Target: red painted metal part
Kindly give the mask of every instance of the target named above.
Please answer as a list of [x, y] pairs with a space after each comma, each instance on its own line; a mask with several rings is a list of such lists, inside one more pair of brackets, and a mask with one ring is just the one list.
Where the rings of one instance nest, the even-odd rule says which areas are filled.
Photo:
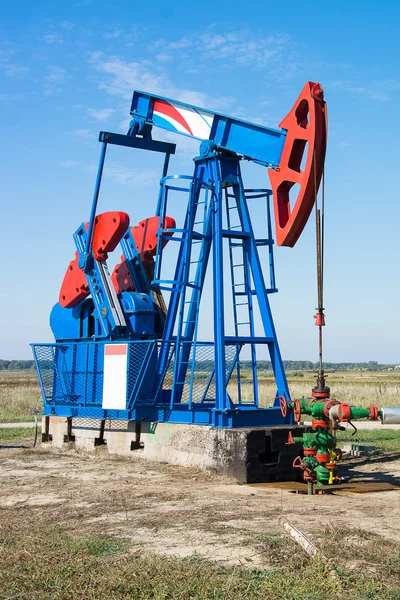
[[325, 391], [321, 392], [316, 391], [312, 390], [312, 396], [314, 397], [315, 401], [321, 401], [325, 399], [329, 398], [329, 393]]
[[314, 419], [316, 420], [312, 420], [311, 423], [312, 428], [319, 428], [328, 429], [329, 427], [329, 423], [327, 420], [321, 419]]
[[292, 464], [293, 469], [294, 468], [300, 468], [303, 472], [303, 477], [305, 481], [314, 481], [315, 479], [315, 475], [313, 471], [303, 462], [301, 457], [297, 456], [294, 460]]
[[338, 412], [338, 417], [340, 422], [346, 422], [350, 421], [351, 417], [351, 409], [349, 405], [343, 403], [339, 405]]
[[[136, 226], [132, 227], [131, 230], [137, 249], [141, 259], [144, 264], [150, 264], [154, 262], [154, 257], [156, 253], [157, 243], [158, 238], [157, 232], [160, 228], [160, 221], [159, 217], [152, 217], [142, 221]], [[112, 280], [117, 293], [124, 291], [135, 291], [134, 284], [130, 276], [129, 270], [124, 256], [122, 254], [120, 263], [116, 265], [112, 275]], [[161, 229], [173, 229], [177, 226], [174, 219], [170, 217], [165, 217], [164, 223]], [[169, 242], [168, 238], [172, 236], [174, 232], [164, 232], [163, 248]]]
[[331, 399], [325, 404], [324, 409], [324, 416], [327, 418], [329, 418], [329, 412], [331, 408], [339, 403], [337, 400], [333, 399]]
[[[326, 104], [323, 99], [323, 91], [319, 83], [307, 82], [295, 104], [292, 109], [278, 126], [287, 130], [287, 134], [280, 163], [279, 169], [275, 170], [270, 169], [269, 174], [273, 192], [276, 230], [276, 239], [278, 246], [286, 246], [293, 247], [302, 232], [311, 212], [320, 183], [323, 171], [326, 150], [327, 134], [327, 113]], [[300, 188], [295, 202], [290, 203], [290, 191], [294, 184], [299, 184]], [[303, 156], [306, 152], [305, 168], [301, 170]]]
[[327, 453], [321, 453], [315, 455], [316, 460], [321, 463], [325, 463], [330, 461], [330, 455]]
[[282, 416], [286, 418], [287, 414], [288, 407], [286, 398], [283, 396], [279, 396], [280, 408]]
[[304, 447], [303, 450], [304, 456], [314, 456], [318, 453], [317, 452], [316, 448], [310, 447]]
[[67, 270], [64, 277], [59, 296], [59, 303], [64, 308], [73, 308], [82, 301], [90, 294], [89, 289], [84, 272], [78, 267], [79, 257], [78, 251], [75, 254], [75, 259], [69, 263]]
[[296, 399], [292, 402], [294, 402], [294, 416], [297, 423], [300, 421], [301, 417], [301, 408], [300, 401], [297, 399]]
[[305, 466], [305, 465], [302, 460], [301, 456], [297, 456], [294, 460], [292, 464], [292, 467], [295, 468], [300, 468], [304, 470]]
[[[92, 249], [94, 257], [99, 261], [106, 261], [109, 252], [113, 251], [121, 239], [129, 225], [129, 217], [126, 213], [114, 211], [100, 214], [95, 218], [95, 225], [92, 243]], [[64, 308], [73, 308], [76, 306], [90, 294], [84, 271], [78, 267], [79, 259], [78, 251], [76, 252], [74, 260], [70, 262], [62, 283], [59, 296], [59, 303]], [[84, 225], [88, 230], [88, 223]]]
[[376, 406], [375, 406], [372, 405], [368, 407], [370, 411], [369, 418], [371, 420], [378, 420], [379, 416], [379, 408]]
[[288, 441], [284, 444], [287, 445], [291, 445], [295, 444], [292, 433], [293, 432], [289, 431], [288, 436]]
[[325, 326], [325, 315], [322, 313], [318, 313], [314, 315], [315, 321], [316, 319], [315, 324], [317, 326]]
[[[156, 253], [157, 242], [158, 238], [157, 233], [158, 229], [173, 229], [176, 227], [176, 223], [174, 219], [170, 217], [165, 217], [164, 226], [160, 227], [160, 217], [152, 217], [142, 221], [136, 226], [131, 228], [132, 233], [140, 256], [143, 263], [151, 263]], [[164, 232], [163, 248], [168, 243], [168, 237], [172, 236], [174, 232]]]
[[116, 265], [112, 274], [111, 278], [115, 289], [118, 294], [124, 291], [135, 291], [135, 287], [131, 277], [127, 263], [123, 255], [121, 255], [121, 262]]
[[114, 211], [100, 214], [96, 216], [94, 232], [92, 242], [92, 249], [95, 260], [104, 261], [108, 258], [108, 252], [112, 252], [116, 247], [125, 233], [129, 226], [129, 217], [126, 213]]

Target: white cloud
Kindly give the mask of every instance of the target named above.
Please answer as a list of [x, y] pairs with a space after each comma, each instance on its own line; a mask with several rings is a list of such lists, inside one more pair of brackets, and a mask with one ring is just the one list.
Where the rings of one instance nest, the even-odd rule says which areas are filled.
[[4, 73], [8, 76], [19, 76], [24, 74], [28, 72], [28, 68], [24, 66], [16, 64], [12, 64], [8, 65]]
[[216, 109], [229, 106], [233, 103], [233, 99], [229, 97], [210, 98], [207, 93], [177, 87], [164, 72], [155, 70], [150, 61], [141, 61], [127, 62], [118, 57], [108, 57], [102, 52], [91, 53], [90, 62], [92, 66], [103, 74], [99, 87], [110, 94], [120, 96], [126, 100], [130, 101], [134, 90], [141, 90], [168, 97], [192, 104], [205, 107], [211, 106]]
[[67, 20], [64, 20], [60, 22], [60, 26], [65, 29], [70, 30], [75, 28], [76, 24]]
[[103, 33], [102, 36], [105, 39], [115, 39], [120, 38], [123, 32], [121, 29], [120, 29], [115, 28], [111, 30]]
[[6, 76], [13, 77], [23, 76], [25, 74], [29, 71], [28, 67], [24, 65], [17, 62], [11, 62], [15, 60], [15, 56], [21, 49], [21, 47], [14, 43], [5, 41], [0, 44], [0, 68], [3, 69]]
[[88, 140], [92, 140], [95, 139], [96, 135], [94, 131], [86, 129], [79, 129], [72, 132], [73, 135], [82, 139]]
[[67, 160], [65, 161], [60, 161], [59, 164], [60, 166], [68, 168], [73, 167], [77, 167], [82, 165], [82, 163], [78, 161], [72, 160]]
[[0, 60], [4, 61], [4, 59], [14, 55], [17, 53], [17, 48], [12, 44], [10, 43], [5, 45], [8, 47], [4, 48], [4, 47], [0, 49]]
[[164, 41], [161, 41], [157, 44], [162, 45], [166, 45], [168, 48], [173, 49], [178, 49], [187, 48], [193, 46], [193, 39], [191, 39], [186, 36], [180, 38], [180, 40], [171, 42], [165, 44]]
[[50, 32], [46, 34], [41, 38], [38, 38], [39, 40], [44, 42], [47, 44], [54, 44], [59, 45], [64, 43], [64, 41], [60, 34], [56, 32]]
[[[159, 172], [153, 169], [136, 169], [120, 165], [110, 163], [104, 170], [104, 177], [112, 180], [121, 185], [131, 187], [148, 185], [159, 181], [160, 176]], [[59, 165], [65, 168], [71, 168], [83, 172], [92, 174], [97, 172], [97, 165], [91, 164], [83, 164], [82, 162], [73, 160], [67, 160], [59, 162]]]
[[51, 65], [47, 66], [48, 74], [44, 78], [44, 84], [43, 93], [46, 95], [51, 95], [57, 92], [62, 91], [64, 83], [66, 79], [66, 71], [62, 67]]
[[158, 53], [155, 58], [159, 61], [162, 62], [168, 62], [172, 59], [172, 55], [167, 53]]
[[104, 121], [109, 119], [116, 113], [115, 109], [111, 108], [98, 109], [92, 108], [88, 108], [87, 113], [93, 118], [100, 121]]
[[185, 64], [195, 68], [201, 62], [212, 62], [212, 70], [219, 70], [234, 69], [238, 67], [248, 67], [262, 69], [267, 69], [269, 73], [281, 78], [285, 75], [289, 75], [298, 70], [298, 60], [294, 48], [294, 43], [290, 36], [282, 33], [266, 36], [263, 32], [244, 28], [227, 31], [226, 25], [220, 29], [225, 33], [216, 33], [217, 25], [213, 25], [205, 32], [194, 32], [190, 38], [185, 36], [175, 41], [160, 40], [155, 44], [156, 49], [162, 48], [161, 56], [175, 52]]
[[122, 185], [131, 187], [147, 185], [148, 184], [153, 184], [160, 180], [160, 173], [153, 169], [134, 169], [119, 165], [109, 165], [104, 172], [105, 177], [109, 178]]
[[400, 89], [400, 82], [396, 80], [378, 80], [374, 79], [367, 82], [356, 80], [337, 80], [328, 82], [328, 85], [349, 93], [362, 95], [373, 100], [384, 102], [391, 100], [391, 93]]

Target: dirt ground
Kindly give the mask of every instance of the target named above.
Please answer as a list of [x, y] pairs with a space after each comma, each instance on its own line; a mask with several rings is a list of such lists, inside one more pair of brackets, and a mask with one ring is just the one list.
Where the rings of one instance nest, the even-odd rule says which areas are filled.
[[[96, 454], [24, 448], [11, 443], [0, 447], [0, 507], [3, 518], [17, 520], [32, 516], [40, 522], [56, 523], [62, 532], [81, 535], [102, 534], [128, 538], [143, 551], [181, 557], [196, 555], [212, 560], [223, 561], [225, 565], [247, 565], [268, 568], [267, 557], [260, 550], [257, 537], [260, 533], [283, 533], [277, 521], [282, 514], [317, 543], [322, 527], [330, 524], [346, 528], [358, 528], [400, 541], [400, 490], [375, 493], [314, 496], [294, 494], [280, 488], [239, 485], [225, 478], [190, 467], [178, 467], [145, 461], [136, 455], [131, 459], [113, 457], [101, 452]], [[342, 473], [368, 481], [386, 481], [400, 485], [400, 452], [363, 459], [353, 459], [342, 467]]]

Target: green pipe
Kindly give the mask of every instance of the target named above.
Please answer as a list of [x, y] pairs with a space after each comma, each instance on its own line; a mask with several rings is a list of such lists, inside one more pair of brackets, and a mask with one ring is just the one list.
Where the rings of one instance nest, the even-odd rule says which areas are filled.
[[296, 443], [301, 443], [304, 447], [308, 448], [312, 447], [314, 448], [329, 449], [333, 449], [336, 445], [336, 438], [332, 434], [327, 431], [320, 431], [309, 433], [305, 433], [300, 437], [293, 437], [293, 441]]
[[370, 414], [370, 410], [365, 408], [354, 407], [350, 407], [351, 420], [356, 419], [368, 418]]

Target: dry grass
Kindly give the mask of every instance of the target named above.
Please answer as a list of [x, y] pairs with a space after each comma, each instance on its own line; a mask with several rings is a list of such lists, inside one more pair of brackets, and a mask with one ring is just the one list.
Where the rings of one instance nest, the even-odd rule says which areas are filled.
[[36, 375], [36, 373], [17, 373], [13, 372], [9, 373], [5, 372], [1, 372], [0, 377], [0, 422], [16, 422], [31, 421], [32, 417], [29, 412], [33, 409], [41, 410], [42, 406], [42, 402], [40, 389]]
[[[364, 407], [374, 404], [380, 407], [400, 405], [400, 373], [348, 371], [329, 374], [328, 384], [331, 388], [331, 396], [340, 401]], [[0, 375], [0, 422], [19, 422], [31, 420], [30, 411], [34, 409], [42, 409], [41, 393], [36, 374], [32, 372], [25, 373], [2, 371]], [[302, 372], [287, 376], [292, 398], [310, 397], [312, 388], [315, 384], [315, 379], [311, 373]], [[259, 381], [260, 406], [271, 406], [276, 393], [276, 387], [271, 373], [271, 377], [267, 376]], [[244, 400], [253, 401], [252, 385], [242, 387], [242, 396]], [[232, 383], [228, 388], [234, 400], [236, 385]]]
[[[366, 407], [372, 404], [379, 407], [386, 406], [400, 406], [400, 374], [396, 377], [378, 373], [371, 374], [364, 376], [357, 372], [344, 372], [330, 375], [327, 382], [331, 389], [331, 397], [344, 402], [362, 407]], [[311, 391], [315, 384], [315, 379], [308, 373], [304, 376], [288, 377], [289, 387], [292, 398], [311, 397]], [[266, 407], [271, 405], [276, 393], [276, 386], [272, 377], [259, 381], [259, 390], [260, 406]], [[243, 399], [252, 400], [252, 386], [243, 386]], [[234, 395], [233, 390], [235, 386], [229, 387]]]

